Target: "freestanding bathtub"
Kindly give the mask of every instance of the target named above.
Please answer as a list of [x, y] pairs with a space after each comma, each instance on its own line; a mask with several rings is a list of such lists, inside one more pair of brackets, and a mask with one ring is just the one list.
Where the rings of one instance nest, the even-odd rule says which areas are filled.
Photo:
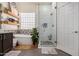
[[32, 42], [31, 35], [25, 34], [13, 34], [14, 38], [13, 40], [16, 41], [18, 41], [18, 44], [21, 45], [32, 45]]

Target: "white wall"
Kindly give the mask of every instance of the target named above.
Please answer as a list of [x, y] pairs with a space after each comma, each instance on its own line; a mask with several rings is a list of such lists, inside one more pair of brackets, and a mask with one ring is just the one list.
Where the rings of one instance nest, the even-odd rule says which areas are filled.
[[8, 8], [8, 3], [6, 2], [0, 2], [4, 8], [5, 7]]
[[17, 2], [16, 4], [19, 11], [19, 12], [23, 12], [28, 13], [35, 12], [36, 10], [36, 5], [37, 7], [36, 3], [26, 2]]

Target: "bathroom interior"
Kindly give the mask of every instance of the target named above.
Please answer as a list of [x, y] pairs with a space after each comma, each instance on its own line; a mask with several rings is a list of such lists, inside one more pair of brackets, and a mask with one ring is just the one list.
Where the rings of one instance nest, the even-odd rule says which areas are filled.
[[[78, 42], [78, 35], [76, 35], [77, 31], [73, 32], [75, 36], [74, 36], [70, 33], [72, 29], [73, 26], [74, 30], [78, 29], [78, 28], [77, 24], [78, 25], [77, 21], [78, 23], [78, 13], [79, 3], [67, 2], [58, 2], [60, 3], [56, 2], [0, 2], [0, 55], [9, 56], [14, 55], [12, 56], [24, 55], [22, 56], [33, 55], [33, 56], [38, 55], [51, 56], [56, 55], [54, 56], [59, 55], [57, 56], [62, 55], [60, 56], [65, 55], [63, 56], [68, 55], [66, 56], [75, 55], [79, 55], [78, 50], [78, 44], [77, 44]], [[71, 40], [72, 38], [70, 37], [75, 37], [73, 38], [77, 39], [77, 40]], [[76, 19], [77, 19], [76, 21], [75, 19], [74, 25], [73, 22], [75, 18]], [[75, 15], [71, 14], [74, 13]], [[70, 20], [69, 22], [67, 21]], [[74, 18], [73, 17], [74, 15]]]
[[[25, 50], [34, 48], [33, 45], [31, 37], [32, 37], [31, 34], [33, 28], [36, 28], [39, 33], [38, 35], [39, 37], [39, 41], [38, 48], [45, 47], [43, 46], [50, 47], [48, 46], [53, 47], [57, 46], [56, 45], [56, 21], [55, 16], [54, 18], [53, 15], [53, 11], [55, 4], [56, 3], [48, 2], [36, 2], [38, 3], [32, 2], [1, 2], [0, 5], [0, 33], [12, 33], [13, 35], [12, 39], [13, 38], [12, 46], [13, 44], [13, 49], [17, 50], [18, 49], [20, 50], [27, 49]], [[6, 38], [7, 38], [6, 34], [5, 37]], [[53, 20], [52, 20], [53, 18], [55, 19]], [[7, 44], [6, 42], [5, 44]]]

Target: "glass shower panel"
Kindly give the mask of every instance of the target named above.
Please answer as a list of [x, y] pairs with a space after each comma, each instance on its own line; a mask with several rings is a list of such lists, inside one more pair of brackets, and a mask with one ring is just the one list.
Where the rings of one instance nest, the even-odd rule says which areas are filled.
[[39, 25], [39, 40], [40, 46], [56, 46], [56, 42], [55, 44], [56, 40], [56, 23], [53, 22], [56, 22], [56, 19], [53, 19], [53, 12], [52, 7], [52, 3], [39, 3], [38, 9], [38, 13]]

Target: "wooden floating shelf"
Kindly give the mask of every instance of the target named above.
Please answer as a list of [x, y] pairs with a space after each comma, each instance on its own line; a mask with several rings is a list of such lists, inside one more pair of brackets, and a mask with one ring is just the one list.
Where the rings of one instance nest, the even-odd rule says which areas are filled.
[[7, 24], [14, 25], [18, 25], [17, 21], [12, 22], [8, 21], [6, 22], [2, 21], [1, 23], [0, 21], [0, 24]]

